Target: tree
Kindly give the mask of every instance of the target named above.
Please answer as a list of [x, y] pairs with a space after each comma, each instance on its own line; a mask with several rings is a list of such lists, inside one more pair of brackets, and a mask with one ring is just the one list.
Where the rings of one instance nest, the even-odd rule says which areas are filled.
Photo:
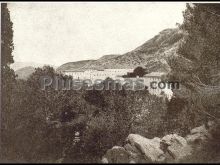
[[0, 155], [4, 157], [5, 160], [9, 151], [9, 147], [14, 144], [10, 144], [10, 138], [8, 137], [12, 136], [12, 130], [10, 130], [13, 121], [15, 117], [12, 100], [13, 91], [16, 83], [14, 71], [9, 67], [10, 64], [14, 62], [13, 59], [12, 53], [13, 49], [13, 32], [12, 25], [13, 25], [10, 19], [10, 13], [6, 3], [1, 4], [1, 71], [2, 79], [1, 77], [2, 82], [1, 91], [2, 95], [1, 100], [2, 104], [1, 119], [1, 140], [2, 148], [1, 152], [2, 152]]
[[[174, 90], [174, 95], [185, 103], [181, 104], [173, 99], [170, 104], [175, 105], [174, 107], [182, 106], [182, 112], [178, 111], [179, 115], [175, 115], [177, 118], [173, 116], [173, 120], [171, 122], [177, 126], [182, 123], [182, 124], [187, 125], [191, 128], [204, 123], [208, 120], [212, 120], [220, 117], [219, 108], [219, 98], [220, 94], [219, 90], [220, 78], [219, 80], [220, 70], [220, 66], [219, 64], [220, 60], [219, 56], [220, 52], [220, 4], [187, 4], [187, 8], [183, 14], [184, 18], [184, 21], [180, 28], [184, 33], [184, 37], [177, 51], [177, 56], [173, 57], [169, 62], [171, 69], [171, 76], [170, 74], [171, 81], [177, 81], [181, 82], [181, 90]], [[167, 111], [171, 112], [171, 109]]]
[[14, 62], [13, 58], [12, 53], [14, 47], [13, 46], [13, 28], [12, 30], [13, 23], [11, 21], [10, 17], [10, 13], [7, 7], [7, 5], [6, 3], [2, 3], [1, 6], [1, 22], [2, 20], [1, 29], [1, 49], [2, 57], [1, 59], [2, 63], [2, 67], [8, 66], [10, 64]]
[[220, 24], [220, 8], [219, 4], [195, 4], [191, 5], [187, 4], [187, 9], [184, 13], [184, 22], [181, 28], [186, 32], [185, 41], [180, 47], [178, 51], [181, 56], [186, 59], [190, 60], [192, 63], [192, 70], [190, 72], [197, 77], [203, 84], [210, 85], [219, 85], [218, 74], [219, 74], [220, 66], [219, 64], [220, 60], [219, 56], [220, 50], [219, 43], [220, 45], [220, 28], [219, 30]]
[[140, 67], [135, 68], [133, 72], [135, 76], [143, 77], [146, 73], [144, 68], [143, 68], [139, 66]]
[[136, 76], [142, 77], [146, 74], [148, 73], [143, 67], [139, 66], [137, 67], [132, 71], [134, 72], [128, 73], [126, 74], [128, 75], [126, 75], [121, 76], [125, 78], [138, 77]]

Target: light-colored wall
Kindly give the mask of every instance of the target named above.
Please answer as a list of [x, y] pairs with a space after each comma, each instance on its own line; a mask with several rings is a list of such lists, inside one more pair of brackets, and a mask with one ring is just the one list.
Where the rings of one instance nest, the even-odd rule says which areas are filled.
[[[77, 71], [65, 71], [64, 74], [69, 75], [70, 75], [74, 78], [72, 79], [89, 79], [94, 82], [95, 80], [99, 79], [104, 80], [108, 77], [112, 78], [113, 79], [118, 79], [124, 81], [126, 80], [120, 76], [125, 75], [129, 72], [133, 72], [133, 69], [106, 69], [104, 70], [95, 70]], [[160, 96], [162, 91], [165, 93], [166, 97], [171, 98], [173, 93], [171, 89], [161, 89], [158, 87], [155, 89], [150, 88], [150, 83], [154, 81], [158, 83], [157, 84], [161, 81], [161, 77], [157, 75], [158, 76], [154, 76], [150, 75], [152, 76], [147, 76], [143, 77], [145, 86], [148, 86], [149, 92], [158, 96]], [[129, 78], [130, 80], [135, 81], [138, 79], [136, 78]]]
[[70, 75], [74, 78], [79, 79], [77, 78], [82, 79], [104, 79], [108, 77], [113, 78], [113, 79], [117, 77], [117, 76], [121, 76], [133, 71], [133, 69], [106, 69], [104, 70], [88, 70], [80, 72], [78, 71], [65, 71], [64, 74], [69, 75]]

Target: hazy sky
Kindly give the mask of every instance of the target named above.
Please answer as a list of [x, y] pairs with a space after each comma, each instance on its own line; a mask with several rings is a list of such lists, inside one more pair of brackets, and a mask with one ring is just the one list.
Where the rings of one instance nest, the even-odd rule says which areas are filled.
[[56, 65], [58, 66], [64, 63], [69, 62], [90, 59], [96, 59], [107, 54], [122, 54], [132, 50], [142, 44], [162, 30], [168, 28], [174, 28], [176, 23], [182, 23], [183, 19], [182, 12], [185, 8], [185, 3], [161, 3], [150, 2], [152, 3], [141, 2], [137, 3], [133, 2], [122, 2], [118, 3], [108, 2], [99, 2], [88, 3], [88, 2], [76, 3], [13, 3], [9, 4], [9, 8], [13, 24], [14, 34], [14, 42], [15, 48], [13, 54], [16, 62], [32, 62]]

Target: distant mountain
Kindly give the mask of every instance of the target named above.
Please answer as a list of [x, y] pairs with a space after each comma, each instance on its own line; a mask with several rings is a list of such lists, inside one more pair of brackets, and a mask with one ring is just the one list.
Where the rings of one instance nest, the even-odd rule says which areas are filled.
[[[21, 79], [27, 79], [35, 70], [35, 68], [42, 67], [46, 65], [48, 65], [50, 64], [45, 64], [30, 62], [16, 62], [10, 65], [10, 67], [15, 71], [15, 75], [16, 73], [18, 77], [16, 78]], [[52, 67], [55, 69], [57, 68], [56, 66], [49, 65]]]
[[[106, 68], [119, 69], [123, 69], [134, 68], [138, 66], [141, 66], [147, 69], [148, 71], [153, 72], [168, 72], [170, 71], [170, 67], [167, 62], [168, 58], [175, 55], [176, 53], [177, 48], [180, 42], [183, 37], [183, 33], [177, 28], [173, 29], [166, 29], [162, 31], [157, 35], [132, 51], [129, 52], [122, 55], [106, 55], [97, 60], [80, 61], [71, 63], [68, 63], [61, 66], [67, 65], [69, 69], [102, 69]], [[61, 70], [65, 69], [65, 67], [61, 67], [63, 68]]]
[[[44, 65], [48, 65], [50, 64], [46, 64], [31, 62], [16, 62], [10, 65], [10, 66], [13, 70], [17, 71], [16, 70], [26, 67], [30, 67], [30, 66], [35, 68], [39, 67], [43, 67]], [[49, 66], [51, 66], [55, 69], [58, 67], [51, 65]]]
[[95, 61], [96, 60], [83, 60], [85, 61], [70, 62], [64, 64], [57, 68], [57, 71], [62, 71], [66, 70], [77, 69], [81, 68], [85, 65], [89, 63], [91, 63]]
[[18, 77], [16, 78], [21, 79], [25, 79], [26, 80], [35, 70], [35, 68], [31, 66], [26, 67], [22, 68], [21, 68], [15, 71], [15, 73]]

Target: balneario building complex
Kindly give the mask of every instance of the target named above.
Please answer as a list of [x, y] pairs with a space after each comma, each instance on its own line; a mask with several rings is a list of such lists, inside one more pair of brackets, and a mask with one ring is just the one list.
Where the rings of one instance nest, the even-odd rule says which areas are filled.
[[[166, 97], [171, 98], [172, 94], [172, 91], [169, 85], [163, 84], [165, 85], [158, 86], [159, 83], [160, 85], [162, 75], [166, 74], [162, 72], [152, 72], [148, 74], [146, 74], [142, 77], [137, 77], [139, 76], [133, 77], [125, 77], [123, 76], [133, 72], [135, 70], [130, 68], [128, 69], [81, 69], [65, 70], [61, 72], [65, 75], [72, 76], [73, 79], [85, 80], [88, 79], [92, 81], [93, 82], [96, 80], [105, 80], [106, 78], [110, 78], [114, 80], [120, 80], [122, 83], [129, 79], [129, 80], [134, 82], [138, 80], [136, 79], [141, 79], [144, 81], [144, 85], [147, 86], [150, 93], [159, 96], [165, 95]], [[153, 83], [153, 85], [150, 84]]]

